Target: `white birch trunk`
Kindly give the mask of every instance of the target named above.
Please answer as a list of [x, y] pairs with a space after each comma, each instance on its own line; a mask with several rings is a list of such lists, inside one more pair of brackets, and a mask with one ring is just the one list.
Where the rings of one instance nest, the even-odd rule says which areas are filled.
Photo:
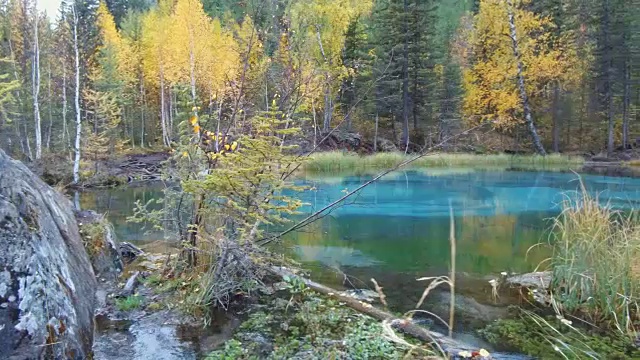
[[34, 3], [35, 10], [34, 11], [34, 32], [33, 39], [34, 43], [33, 48], [32, 79], [33, 102], [35, 129], [35, 145], [36, 147], [35, 158], [40, 159], [42, 155], [42, 134], [40, 113], [39, 104], [40, 80], [40, 70], [39, 66], [40, 58], [39, 51], [38, 28], [38, 19], [37, 0], [35, 0]]
[[512, 42], [513, 53], [517, 66], [517, 76], [518, 86], [527, 128], [532, 139], [533, 144], [537, 153], [540, 155], [546, 155], [546, 152], [542, 144], [533, 119], [525, 84], [523, 64], [520, 55], [518, 47], [517, 33], [515, 24], [513, 6], [512, 1], [507, 1], [508, 11], [508, 18], [510, 31], [510, 35]]
[[140, 93], [141, 99], [140, 97], [141, 103], [140, 109], [141, 115], [141, 130], [140, 147], [143, 148], [145, 147], [145, 127], [146, 129], [145, 120], [145, 97], [144, 78], [142, 73], [142, 69], [140, 69]]
[[164, 72], [163, 66], [161, 63], [160, 70], [160, 92], [161, 114], [161, 122], [163, 141], [164, 146], [169, 146], [170, 142], [167, 130], [167, 121], [166, 110], [165, 95]]
[[174, 103], [174, 98], [173, 89], [170, 85], [169, 90], [169, 105], [168, 103], [169, 111], [169, 117], [168, 132], [170, 135], [170, 140], [173, 134], [173, 123], [174, 109], [173, 111]]
[[48, 102], [47, 100], [48, 105], [49, 121], [47, 133], [46, 148], [49, 152], [50, 148], [51, 136], [53, 124], [52, 105], [51, 81], [51, 64], [49, 59], [48, 64], [48, 81], [47, 90]]
[[81, 125], [80, 92], [80, 64], [79, 55], [78, 32], [77, 25], [78, 27], [78, 17], [75, 3], [72, 4], [73, 22], [73, 37], [74, 43], [73, 43], [75, 55], [75, 92], [74, 99], [75, 103], [76, 121], [75, 155], [73, 170], [73, 180], [74, 184], [79, 184], [79, 171], [81, 155], [80, 151], [81, 137]]
[[67, 91], [66, 79], [67, 81], [66, 74], [66, 67], [63, 60], [62, 65], [63, 71], [62, 94], [62, 110], [63, 130], [62, 139], [63, 147], [66, 143], [66, 151], [70, 151], [71, 147], [69, 130], [67, 123], [67, 94], [66, 89]]

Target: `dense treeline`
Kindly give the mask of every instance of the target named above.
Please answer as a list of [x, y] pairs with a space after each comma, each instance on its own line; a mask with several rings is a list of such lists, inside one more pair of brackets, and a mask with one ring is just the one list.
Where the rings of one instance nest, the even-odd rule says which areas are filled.
[[370, 142], [379, 136], [391, 139], [401, 150], [411, 150], [484, 123], [479, 133], [510, 139], [506, 146], [527, 146], [538, 152], [614, 150], [635, 145], [640, 94], [640, 1], [636, 0], [359, 0], [250, 0], [243, 2], [227, 0], [67, 0], [56, 15], [39, 13], [36, 0], [3, 0], [0, 5], [0, 145], [15, 156], [36, 161], [46, 152], [86, 158], [131, 147], [171, 146], [186, 128], [179, 125], [196, 112], [205, 129], [240, 134], [256, 113], [276, 110], [288, 126], [301, 126], [309, 143], [316, 144], [323, 134], [337, 127], [361, 133]]

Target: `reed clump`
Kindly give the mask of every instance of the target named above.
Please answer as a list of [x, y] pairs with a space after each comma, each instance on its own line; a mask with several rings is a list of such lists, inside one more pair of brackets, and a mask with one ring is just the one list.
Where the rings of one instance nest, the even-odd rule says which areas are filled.
[[550, 290], [552, 302], [558, 313], [568, 313], [585, 320], [589, 323], [627, 335], [635, 336], [640, 313], [640, 226], [635, 211], [618, 211], [608, 204], [600, 204], [597, 197], [591, 196], [582, 185], [580, 195], [574, 199], [566, 199], [562, 213], [556, 218], [553, 233], [553, 254], [550, 260], [553, 277]]
[[[463, 166], [480, 167], [511, 166], [525, 168], [539, 168], [563, 166], [578, 166], [584, 163], [584, 158], [557, 154], [544, 156], [531, 155], [489, 154], [485, 155], [462, 153], [436, 153], [420, 158], [407, 166], [410, 168], [444, 167]], [[399, 152], [378, 153], [370, 155], [359, 155], [351, 152], [333, 151], [313, 154], [304, 166], [305, 172], [313, 174], [332, 173], [342, 173], [363, 174], [371, 171], [391, 168], [412, 157]]]

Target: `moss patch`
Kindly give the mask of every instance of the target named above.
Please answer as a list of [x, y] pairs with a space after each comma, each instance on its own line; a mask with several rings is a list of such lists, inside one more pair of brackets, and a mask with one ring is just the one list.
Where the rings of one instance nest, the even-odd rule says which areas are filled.
[[536, 315], [521, 313], [514, 319], [499, 320], [489, 325], [480, 331], [481, 336], [494, 345], [497, 349], [522, 353], [542, 359], [592, 358], [615, 359], [640, 359], [640, 352], [630, 338], [611, 334], [603, 335], [576, 328], [574, 325], [553, 316], [543, 318]]
[[105, 247], [106, 227], [108, 224], [104, 221], [98, 221], [85, 224], [80, 226], [80, 234], [81, 234], [84, 246], [91, 260], [93, 260], [96, 256], [102, 252]]
[[415, 349], [410, 353], [409, 348], [386, 339], [381, 323], [372, 318], [357, 312], [334, 300], [320, 295], [307, 289], [301, 290], [296, 287], [292, 287], [276, 296], [262, 298], [262, 303], [254, 306], [249, 316], [232, 339], [226, 342], [222, 348], [209, 354], [208, 360], [233, 359], [254, 359], [258, 358], [277, 359], [293, 358], [300, 359], [382, 359], [421, 358], [430, 353], [426, 350]]

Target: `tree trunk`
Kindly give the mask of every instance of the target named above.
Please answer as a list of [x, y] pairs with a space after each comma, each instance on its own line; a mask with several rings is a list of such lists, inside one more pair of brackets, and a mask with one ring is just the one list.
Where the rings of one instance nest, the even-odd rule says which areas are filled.
[[52, 106], [51, 80], [51, 65], [49, 60], [48, 63], [48, 78], [47, 93], [48, 101], [47, 99], [48, 109], [49, 121], [47, 133], [46, 148], [49, 152], [50, 148], [51, 136], [53, 123]]
[[530, 107], [528, 95], [526, 91], [525, 82], [523, 71], [524, 71], [518, 48], [518, 43], [515, 23], [513, 11], [513, 5], [511, 1], [507, 1], [508, 12], [508, 16], [510, 32], [510, 36], [512, 41], [513, 54], [517, 64], [517, 76], [519, 91], [526, 123], [528, 131], [532, 139], [536, 152], [540, 155], [546, 155], [546, 152], [542, 144], [536, 129]]
[[553, 125], [553, 152], [559, 153], [560, 132], [559, 107], [559, 85], [557, 82], [554, 84], [553, 95], [552, 107]]
[[33, 103], [35, 130], [35, 141], [36, 151], [35, 155], [36, 159], [40, 159], [42, 155], [42, 132], [39, 105], [40, 77], [40, 70], [39, 66], [40, 58], [39, 51], [38, 28], [38, 9], [37, 0], [34, 0], [34, 26], [33, 39], [34, 43], [33, 48], [32, 79]]
[[169, 90], [169, 123], [168, 132], [170, 135], [170, 140], [173, 136], [173, 125], [174, 109], [173, 111], [174, 105], [174, 93], [172, 88], [170, 85]]
[[[24, 134], [19, 137], [23, 154], [27, 156], [30, 162], [33, 158], [32, 152], [30, 146], [28, 134], [26, 127], [26, 118], [23, 111], [21, 113], [22, 121], [16, 122], [20, 132], [20, 123], [22, 123], [24, 130]], [[22, 83], [18, 75], [15, 55], [12, 44], [11, 38], [9, 38], [8, 42], [13, 68], [14, 77], [17, 82]], [[20, 88], [16, 89], [16, 97], [20, 108], [24, 110], [24, 101], [22, 98]]]
[[630, 74], [630, 65], [628, 61], [625, 67], [624, 82], [624, 87], [623, 110], [623, 139], [622, 137], [623, 144], [623, 148], [626, 150], [629, 146], [629, 112], [630, 106], [631, 88], [630, 81], [631, 83]]
[[613, 71], [613, 56], [610, 35], [611, 37], [610, 19], [609, 15], [610, 9], [610, 4], [609, 0], [604, 0], [604, 15], [602, 27], [604, 34], [604, 54], [606, 63], [606, 67], [605, 71], [606, 75], [605, 94], [607, 110], [608, 129], [607, 144], [607, 153], [609, 157], [614, 153], [614, 114], [612, 73]]
[[378, 130], [379, 119], [379, 115], [376, 111], [375, 121], [375, 125], [374, 140], [374, 144], [373, 149], [374, 153], [377, 152], [377, 148]]
[[[311, 99], [312, 111], [313, 122], [314, 136], [314, 143], [313, 141], [314, 149], [317, 145], [317, 138], [318, 128], [316, 114], [315, 103], [313, 99], [314, 98]], [[267, 103], [267, 107], [268, 109], [268, 105]]]
[[[327, 70], [326, 72], [325, 70], [324, 97], [323, 127], [323, 133], [327, 133], [330, 131], [333, 109], [330, 86], [330, 76]], [[316, 26], [316, 36], [321, 54], [323, 58], [324, 62], [330, 65], [329, 61], [325, 53], [321, 37], [320, 30], [318, 26]]]
[[402, 142], [405, 148], [405, 152], [407, 151], [409, 143], [409, 92], [408, 88], [409, 84], [408, 63], [408, 28], [407, 19], [409, 11], [408, 6], [408, 0], [403, 0], [404, 13], [403, 14], [404, 18], [403, 39], [403, 53], [402, 76], [402, 101], [403, 127]]
[[73, 184], [79, 184], [79, 169], [81, 156], [80, 152], [81, 136], [81, 119], [80, 96], [80, 62], [79, 55], [78, 32], [78, 16], [75, 3], [72, 3], [73, 23], [73, 34], [75, 58], [75, 93], [74, 100], [75, 104], [76, 120], [75, 156], [73, 170]]
[[325, 85], [324, 103], [325, 107], [324, 108], [324, 112], [323, 133], [328, 133], [330, 130], [330, 125], [332, 117], [333, 108], [331, 96], [328, 81]]
[[164, 74], [163, 67], [161, 64], [160, 69], [160, 89], [161, 125], [162, 131], [163, 143], [165, 147], [169, 146], [169, 138], [167, 130], [166, 108], [165, 99], [165, 93]]
[[141, 128], [140, 147], [143, 148], [145, 147], [145, 132], [146, 128], [145, 121], [145, 96], [144, 77], [141, 68], [140, 71], [140, 97], [141, 105], [140, 103], [141, 123]]
[[62, 113], [63, 127], [62, 142], [64, 147], [66, 143], [65, 152], [70, 152], [71, 146], [70, 139], [70, 135], [68, 131], [67, 120], [67, 94], [66, 89], [67, 91], [66, 80], [66, 67], [63, 60], [62, 64], [63, 70], [62, 94]]

